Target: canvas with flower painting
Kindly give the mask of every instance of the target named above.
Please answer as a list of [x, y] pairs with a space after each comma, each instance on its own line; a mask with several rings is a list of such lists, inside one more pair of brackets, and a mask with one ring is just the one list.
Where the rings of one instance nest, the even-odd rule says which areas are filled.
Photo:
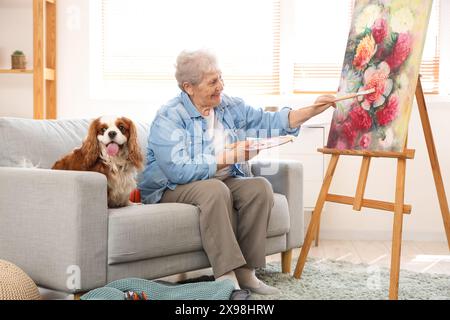
[[326, 147], [340, 149], [379, 151], [402, 151], [406, 138], [413, 101], [432, 3], [432, 0], [356, 0], [338, 93], [336, 97], [375, 88], [374, 92], [354, 99], [337, 102]]

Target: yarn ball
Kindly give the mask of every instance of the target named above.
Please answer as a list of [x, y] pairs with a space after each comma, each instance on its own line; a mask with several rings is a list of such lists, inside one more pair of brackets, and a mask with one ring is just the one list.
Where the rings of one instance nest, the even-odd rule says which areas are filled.
[[40, 300], [41, 298], [39, 291], [36, 285], [33, 281], [24, 271], [14, 264], [4, 260], [0, 260], [0, 300]]

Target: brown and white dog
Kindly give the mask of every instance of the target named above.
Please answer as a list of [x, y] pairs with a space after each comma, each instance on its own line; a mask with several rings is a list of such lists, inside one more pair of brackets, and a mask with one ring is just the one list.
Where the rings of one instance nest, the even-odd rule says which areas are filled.
[[138, 170], [142, 169], [143, 163], [143, 159], [141, 151], [137, 141], [137, 131], [135, 126], [130, 119], [123, 117], [119, 118], [105, 117], [101, 117], [94, 120], [90, 125], [87, 136], [81, 146], [59, 160], [53, 165], [52, 169], [86, 171], [95, 171], [104, 174], [107, 178], [108, 207], [120, 207], [128, 205], [130, 194], [136, 187], [136, 182], [135, 178]]

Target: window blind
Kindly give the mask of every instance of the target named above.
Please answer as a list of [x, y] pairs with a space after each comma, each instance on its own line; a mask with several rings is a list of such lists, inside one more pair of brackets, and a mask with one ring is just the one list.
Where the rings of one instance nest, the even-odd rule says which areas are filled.
[[[226, 1], [212, 0], [171, 0], [158, 2], [145, 0], [98, 0], [101, 8], [100, 66], [100, 78], [109, 84], [133, 86], [138, 83], [148, 89], [173, 91], [176, 87], [174, 64], [177, 55], [181, 50], [204, 47], [211, 48], [217, 53], [225, 82], [225, 91], [234, 95], [250, 95], [269, 94], [276, 95], [280, 93], [280, 66], [285, 70], [293, 70], [286, 73], [288, 80], [284, 92], [302, 93], [335, 92], [338, 86], [355, 0], [322, 0], [308, 1], [286, 0], [230, 0]], [[420, 72], [425, 93], [439, 93], [440, 62], [440, 29], [449, 25], [440, 26], [440, 0], [434, 0]], [[287, 3], [294, 17], [289, 28], [280, 28], [283, 18], [279, 7]], [[280, 61], [285, 55], [280, 55], [280, 39], [291, 43], [287, 47], [294, 51], [287, 56], [289, 61]], [[290, 36], [282, 35], [281, 30]]]
[[[337, 1], [333, 0], [317, 0], [313, 2], [299, 1], [295, 2], [295, 33], [296, 51], [294, 65], [294, 93], [336, 92], [339, 82], [344, 56], [354, 5], [354, 0]], [[420, 71], [423, 88], [426, 93], [439, 93], [439, 64], [440, 60], [439, 49], [439, 0], [434, 0]]]
[[440, 13], [440, 0], [434, 0], [427, 33], [422, 59], [421, 67], [420, 68], [421, 82], [425, 93], [439, 94], [440, 60], [440, 39], [439, 35], [440, 31], [440, 21], [439, 17]]
[[177, 0], [159, 1], [137, 0], [101, 0], [102, 22], [102, 59], [102, 76], [104, 80], [112, 81], [143, 82], [151, 89], [160, 90], [173, 90], [177, 85], [174, 77], [176, 57], [182, 49], [211, 48], [217, 54], [225, 83], [225, 91], [234, 94], [279, 94], [280, 42], [280, 0], [229, 0], [225, 1], [213, 0]]

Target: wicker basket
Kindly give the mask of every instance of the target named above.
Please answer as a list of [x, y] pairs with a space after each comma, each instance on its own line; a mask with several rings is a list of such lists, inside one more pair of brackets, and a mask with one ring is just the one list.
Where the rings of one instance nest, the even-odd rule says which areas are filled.
[[26, 69], [26, 56], [24, 55], [11, 55], [12, 70], [13, 69]]
[[33, 281], [25, 272], [15, 265], [9, 262], [0, 259], [0, 300], [40, 300], [41, 298], [39, 291], [36, 285]]

